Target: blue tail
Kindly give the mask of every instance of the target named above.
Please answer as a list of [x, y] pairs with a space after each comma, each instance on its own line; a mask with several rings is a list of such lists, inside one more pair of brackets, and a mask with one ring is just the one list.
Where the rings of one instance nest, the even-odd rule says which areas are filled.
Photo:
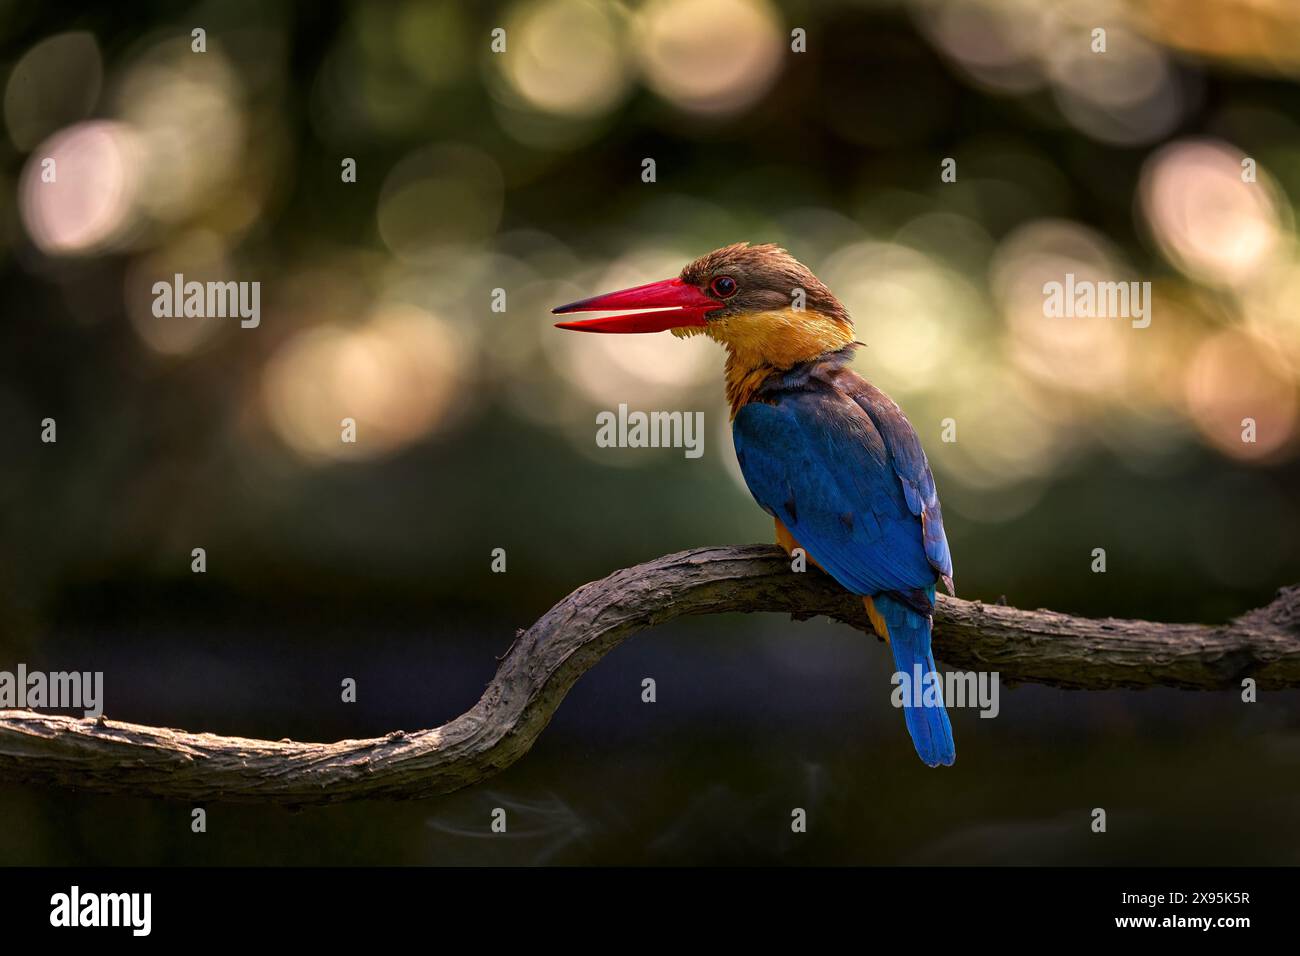
[[[892, 595], [880, 594], [872, 597], [874, 605], [888, 627], [890, 644], [898, 671], [908, 675], [908, 686], [913, 684], [918, 664], [923, 679], [927, 684], [931, 679], [925, 675], [937, 675], [931, 650], [931, 620]], [[907, 727], [919, 756], [928, 766], [951, 765], [955, 759], [955, 749], [950, 722], [942, 701], [942, 690], [936, 681], [935, 690], [940, 694], [938, 704], [913, 706], [905, 701], [903, 710]]]

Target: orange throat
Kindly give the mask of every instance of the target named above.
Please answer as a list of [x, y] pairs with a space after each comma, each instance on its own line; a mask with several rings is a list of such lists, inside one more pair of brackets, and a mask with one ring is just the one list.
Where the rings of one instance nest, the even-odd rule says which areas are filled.
[[[853, 342], [853, 327], [846, 322], [820, 313], [789, 308], [783, 310], [740, 314], [710, 321], [709, 326], [697, 330], [723, 345], [727, 351], [725, 375], [726, 393], [733, 419], [741, 407], [750, 401], [754, 393], [769, 376], [798, 364], [841, 349]], [[696, 330], [674, 330], [675, 334], [694, 334]]]

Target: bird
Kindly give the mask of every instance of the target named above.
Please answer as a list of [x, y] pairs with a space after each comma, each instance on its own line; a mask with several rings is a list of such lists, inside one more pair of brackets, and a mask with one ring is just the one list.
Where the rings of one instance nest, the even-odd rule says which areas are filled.
[[725, 349], [724, 380], [737, 462], [752, 497], [774, 519], [776, 541], [791, 557], [798, 550], [851, 594], [860, 595], [873, 629], [893, 650], [896, 685], [913, 690], [900, 696], [905, 722], [918, 756], [928, 767], [953, 765], [956, 750], [930, 643], [938, 584], [954, 595], [953, 568], [935, 482], [918, 434], [897, 404], [849, 366], [859, 343], [849, 311], [807, 267], [778, 245], [741, 242], [720, 248], [687, 264], [676, 277], [584, 299], [554, 308], [554, 314], [615, 311], [621, 314], [555, 323], [557, 328], [598, 333], [648, 333], [668, 331], [681, 338], [704, 334]]

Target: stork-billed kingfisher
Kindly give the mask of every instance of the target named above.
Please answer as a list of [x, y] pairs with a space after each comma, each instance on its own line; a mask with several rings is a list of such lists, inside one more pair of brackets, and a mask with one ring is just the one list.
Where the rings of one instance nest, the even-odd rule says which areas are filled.
[[952, 765], [956, 752], [931, 651], [931, 631], [937, 581], [953, 593], [952, 564], [934, 480], [918, 436], [896, 403], [848, 367], [857, 343], [847, 309], [810, 270], [778, 246], [741, 243], [721, 248], [688, 264], [677, 277], [574, 302], [552, 310], [556, 313], [639, 310], [601, 318], [559, 323], [560, 328], [609, 333], [644, 333], [668, 330], [680, 337], [703, 333], [726, 348], [725, 380], [737, 460], [752, 496], [775, 521], [776, 540], [789, 554], [797, 547], [848, 591], [861, 596], [875, 632], [890, 645], [905, 688], [904, 718], [918, 754], [928, 766]]

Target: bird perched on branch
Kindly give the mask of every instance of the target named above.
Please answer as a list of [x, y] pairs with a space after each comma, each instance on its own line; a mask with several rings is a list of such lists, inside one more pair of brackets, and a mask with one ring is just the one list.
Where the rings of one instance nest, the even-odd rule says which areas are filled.
[[933, 476], [916, 432], [895, 402], [848, 367], [857, 343], [848, 311], [810, 270], [778, 246], [741, 243], [721, 248], [688, 264], [677, 277], [574, 302], [553, 310], [556, 314], [615, 311], [622, 314], [557, 324], [560, 328], [607, 333], [644, 333], [668, 330], [679, 336], [705, 334], [726, 348], [725, 380], [737, 460], [753, 498], [774, 518], [777, 542], [790, 553], [797, 548], [863, 602], [876, 633], [891, 646], [903, 688], [905, 721], [919, 756], [928, 766], [952, 765], [956, 753], [931, 650], [931, 627], [937, 582], [953, 592], [952, 565]]

